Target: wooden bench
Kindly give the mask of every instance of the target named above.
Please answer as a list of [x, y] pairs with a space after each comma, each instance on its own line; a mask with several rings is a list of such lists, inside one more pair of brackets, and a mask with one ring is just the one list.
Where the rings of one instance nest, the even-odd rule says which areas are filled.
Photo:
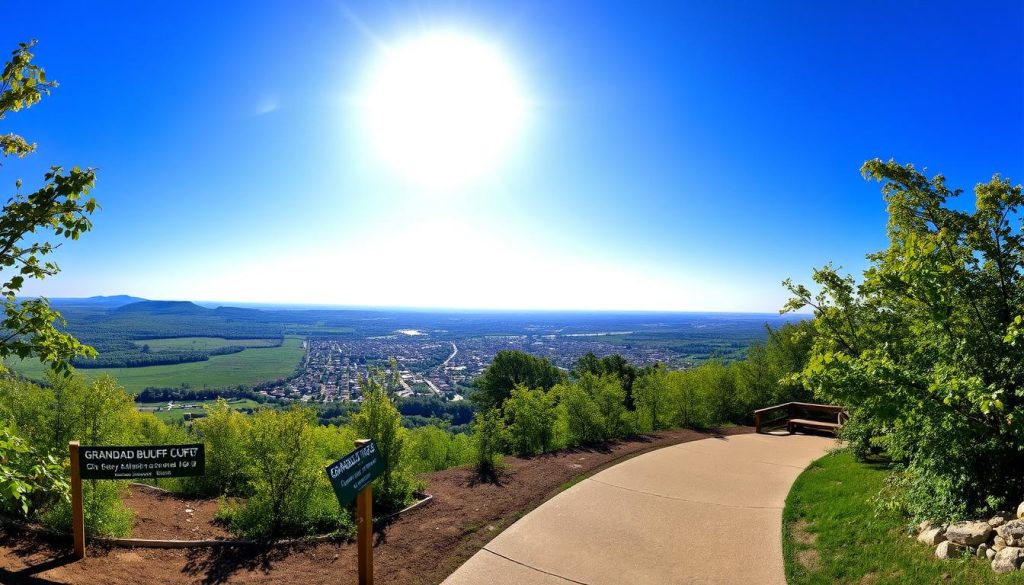
[[[780, 426], [784, 421], [787, 431], [791, 434], [800, 429], [812, 429], [835, 433], [839, 430], [849, 416], [844, 407], [839, 406], [796, 402], [790, 402], [754, 411], [756, 433], [761, 433], [764, 428], [770, 426]], [[818, 413], [824, 416], [820, 419], [808, 417]]]
[[787, 431], [791, 434], [795, 432], [799, 427], [811, 428], [836, 433], [842, 425], [837, 422], [830, 422], [817, 420], [803, 419], [796, 418], [798, 419], [789, 419], [787, 422]]

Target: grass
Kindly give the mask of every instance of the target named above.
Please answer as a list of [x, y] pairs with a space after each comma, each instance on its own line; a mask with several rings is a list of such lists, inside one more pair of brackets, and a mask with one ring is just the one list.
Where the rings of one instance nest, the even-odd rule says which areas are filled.
[[[232, 387], [242, 384], [252, 385], [290, 376], [298, 365], [304, 354], [301, 337], [286, 337], [283, 344], [278, 347], [256, 347], [228, 355], [212, 356], [208, 361], [130, 368], [79, 369], [78, 373], [90, 379], [103, 374], [110, 374], [129, 392], [137, 393], [147, 387], [170, 388], [181, 387], [184, 383], [193, 388], [219, 388]], [[44, 379], [45, 373], [42, 364], [36, 360], [14, 361], [8, 364], [11, 369], [31, 379]]]
[[278, 344], [278, 339], [230, 339], [215, 337], [184, 337], [180, 338], [150, 339], [132, 340], [137, 346], [148, 345], [153, 352], [168, 350], [210, 350], [228, 346], [243, 346], [248, 348], [257, 347], [271, 347]]
[[[142, 411], [150, 411], [158, 418], [169, 423], [183, 420], [186, 413], [199, 413], [216, 404], [217, 399], [205, 400], [175, 401], [175, 404], [201, 405], [202, 409], [184, 409], [176, 408], [170, 411], [166, 410], [167, 402], [136, 402], [136, 408]], [[253, 400], [245, 398], [231, 398], [226, 400], [229, 407], [237, 410], [258, 408], [260, 404]]]
[[790, 585], [855, 583], [890, 584], [928, 584], [942, 582], [965, 584], [1024, 584], [1024, 572], [999, 575], [993, 572], [987, 560], [971, 557], [944, 561], [934, 557], [934, 549], [908, 537], [908, 521], [897, 513], [877, 512], [872, 500], [881, 488], [888, 471], [886, 465], [857, 462], [848, 452], [837, 452], [818, 460], [799, 476], [787, 499], [783, 516], [784, 548], [786, 575]]

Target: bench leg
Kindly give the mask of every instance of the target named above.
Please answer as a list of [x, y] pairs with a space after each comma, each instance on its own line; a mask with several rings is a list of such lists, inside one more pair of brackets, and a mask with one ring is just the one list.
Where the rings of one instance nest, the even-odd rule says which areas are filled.
[[791, 422], [787, 422], [787, 430], [789, 434], [793, 434], [795, 431], [795, 425]]

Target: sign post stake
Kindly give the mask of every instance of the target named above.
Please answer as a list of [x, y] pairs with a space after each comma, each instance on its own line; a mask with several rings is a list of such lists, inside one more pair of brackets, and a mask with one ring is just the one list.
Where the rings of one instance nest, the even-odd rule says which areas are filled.
[[69, 448], [71, 471], [72, 528], [74, 547], [74, 558], [79, 559], [84, 559], [86, 555], [82, 484], [79, 454], [80, 441], [69, 441]]
[[[358, 570], [359, 576], [359, 585], [373, 585], [372, 509], [372, 484], [368, 484], [358, 494], [356, 498]], [[355, 446], [359, 448], [369, 443], [369, 439], [355, 440]]]

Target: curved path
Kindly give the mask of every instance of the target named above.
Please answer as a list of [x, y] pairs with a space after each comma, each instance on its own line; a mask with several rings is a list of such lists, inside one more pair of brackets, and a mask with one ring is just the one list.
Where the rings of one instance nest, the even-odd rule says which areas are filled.
[[493, 584], [560, 585], [727, 583], [785, 584], [781, 536], [782, 507], [792, 483], [805, 467], [835, 444], [835, 440], [819, 436], [747, 434], [680, 444], [638, 456], [594, 475], [549, 500], [498, 535], [446, 580], [447, 585]]

